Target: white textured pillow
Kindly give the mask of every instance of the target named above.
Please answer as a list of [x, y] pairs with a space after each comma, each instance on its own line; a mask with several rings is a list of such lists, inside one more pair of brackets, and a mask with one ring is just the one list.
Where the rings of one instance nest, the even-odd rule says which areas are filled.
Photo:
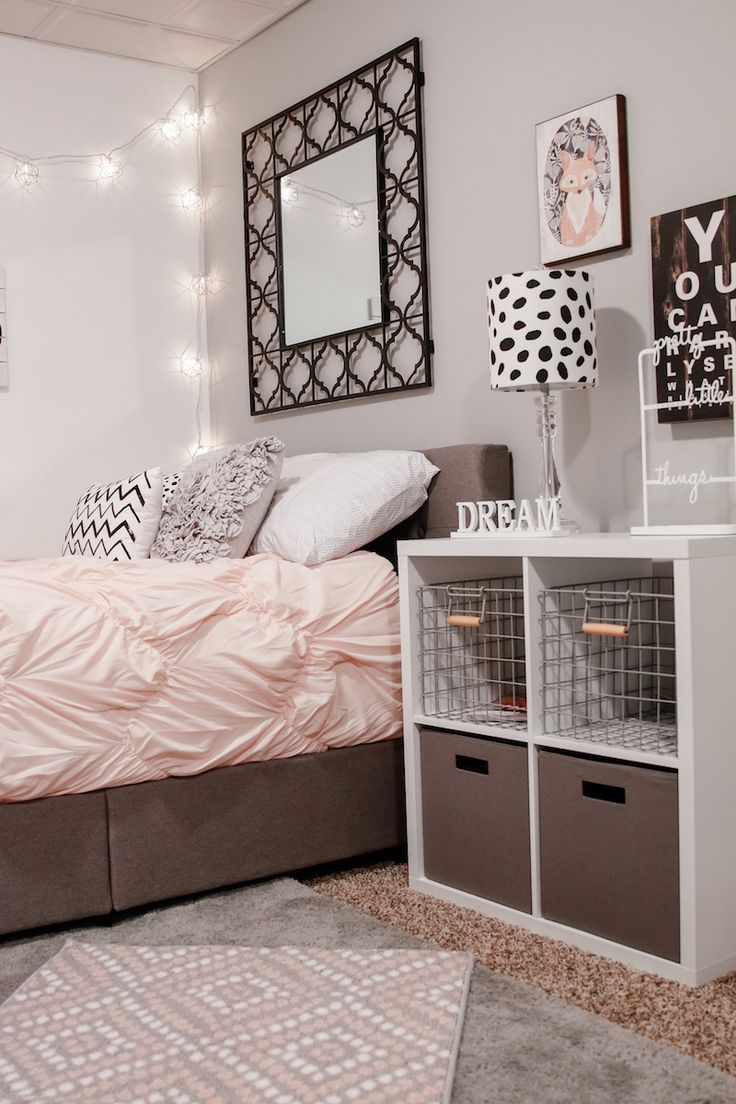
[[[284, 456], [282, 467], [270, 508], [271, 512], [285, 495], [293, 489], [295, 485], [320, 467], [326, 462], [337, 459], [341, 454], [333, 453], [314, 453], [294, 456]], [[166, 499], [166, 478], [164, 478], [164, 503]]]
[[137, 561], [147, 559], [157, 532], [161, 516], [162, 502], [162, 477], [160, 468], [154, 468], [128, 478], [103, 486], [95, 484], [89, 488], [79, 500], [72, 516], [63, 541], [62, 556], [86, 556], [114, 561]]
[[341, 557], [367, 544], [412, 515], [426, 500], [429, 483], [438, 470], [422, 453], [399, 451], [375, 451], [364, 453], [307, 456], [286, 461], [277, 495], [250, 549], [250, 553], [270, 553], [285, 559], [310, 565]]
[[151, 553], [152, 557], [175, 561], [206, 562], [220, 557], [243, 558], [269, 507], [281, 468], [283, 443], [274, 437], [256, 439], [244, 445], [222, 448], [194, 460], [175, 477], [167, 477], [166, 498], [159, 529]]

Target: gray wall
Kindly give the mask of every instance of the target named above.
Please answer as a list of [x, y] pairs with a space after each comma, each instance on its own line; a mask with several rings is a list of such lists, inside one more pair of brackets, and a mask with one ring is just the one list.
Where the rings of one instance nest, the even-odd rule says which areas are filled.
[[[472, 441], [507, 442], [515, 454], [517, 496], [536, 494], [538, 455], [533, 399], [529, 394], [489, 392], [484, 295], [488, 275], [539, 266], [535, 181], [534, 123], [619, 91], [628, 98], [633, 250], [590, 261], [597, 293], [601, 385], [595, 390], [562, 394], [558, 453], [568, 513], [596, 529], [619, 529], [641, 520], [636, 354], [651, 338], [649, 218], [654, 214], [736, 192], [736, 144], [733, 140], [733, 45], [736, 34], [736, 6], [732, 0], [617, 0], [556, 0], [311, 0], [286, 18], [206, 71], [201, 78], [202, 101], [215, 109], [205, 140], [205, 184], [210, 206], [207, 247], [210, 268], [222, 283], [208, 305], [214, 432], [223, 443], [265, 433], [279, 434], [291, 452], [429, 446]], [[251, 419], [248, 405], [243, 262], [240, 136], [242, 131], [416, 34], [422, 39], [425, 80], [425, 124], [435, 385], [429, 392]]]

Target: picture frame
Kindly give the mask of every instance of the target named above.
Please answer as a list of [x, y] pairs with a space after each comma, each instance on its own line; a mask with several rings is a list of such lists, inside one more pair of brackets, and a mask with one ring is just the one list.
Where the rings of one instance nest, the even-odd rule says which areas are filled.
[[537, 185], [541, 262], [544, 267], [561, 267], [572, 261], [628, 248], [631, 244], [625, 95], [617, 94], [566, 112], [536, 125]]

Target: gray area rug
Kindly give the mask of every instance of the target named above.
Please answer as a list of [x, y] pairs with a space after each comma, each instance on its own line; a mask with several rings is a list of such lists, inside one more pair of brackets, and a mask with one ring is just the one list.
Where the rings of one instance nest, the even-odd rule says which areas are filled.
[[[577, 1008], [566, 1005], [517, 980], [505, 978], [476, 965], [456, 1072], [452, 1104], [673, 1104], [736, 1104], [736, 1079]], [[231, 944], [274, 947], [288, 944], [329, 948], [424, 947], [423, 941], [375, 920], [358, 911], [320, 895], [290, 879], [281, 879], [211, 894], [190, 901], [155, 907], [145, 912], [106, 923], [85, 924], [56, 933], [0, 940], [0, 999], [4, 999], [71, 938], [95, 944], [168, 945]]]

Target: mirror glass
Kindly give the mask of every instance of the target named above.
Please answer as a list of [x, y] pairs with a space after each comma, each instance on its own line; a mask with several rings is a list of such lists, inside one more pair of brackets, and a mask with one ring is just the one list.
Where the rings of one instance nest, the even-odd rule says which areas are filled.
[[279, 183], [281, 234], [283, 313], [285, 344], [290, 346], [322, 337], [364, 328], [381, 323], [381, 285], [378, 207], [377, 141], [374, 134], [281, 177]]

